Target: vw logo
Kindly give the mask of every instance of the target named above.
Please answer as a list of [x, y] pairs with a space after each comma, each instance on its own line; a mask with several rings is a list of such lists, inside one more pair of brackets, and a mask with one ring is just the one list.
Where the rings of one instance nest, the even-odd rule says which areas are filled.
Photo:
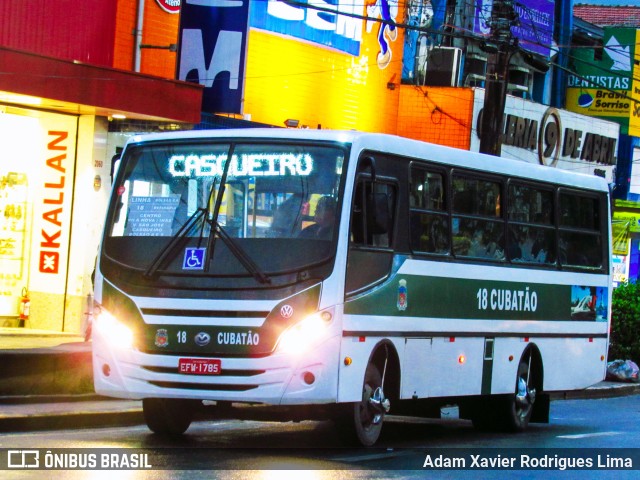
[[210, 343], [211, 337], [208, 333], [204, 332], [200, 332], [194, 337], [195, 343], [199, 346], [205, 346]]
[[294, 309], [289, 304], [282, 306], [280, 312], [281, 316], [286, 319], [291, 318], [294, 312]]

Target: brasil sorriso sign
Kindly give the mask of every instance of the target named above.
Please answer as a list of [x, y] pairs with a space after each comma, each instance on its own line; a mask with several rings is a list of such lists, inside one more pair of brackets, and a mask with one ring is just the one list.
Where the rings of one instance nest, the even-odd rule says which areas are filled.
[[579, 113], [616, 122], [621, 126], [621, 133], [628, 134], [636, 128], [634, 124], [637, 120], [634, 96], [640, 99], [640, 95], [637, 94], [638, 86], [634, 84], [634, 61], [638, 30], [630, 28], [605, 28], [604, 33], [602, 55], [594, 58], [594, 49], [574, 49], [571, 54], [572, 70], [576, 73], [568, 75], [567, 94], [567, 109]]

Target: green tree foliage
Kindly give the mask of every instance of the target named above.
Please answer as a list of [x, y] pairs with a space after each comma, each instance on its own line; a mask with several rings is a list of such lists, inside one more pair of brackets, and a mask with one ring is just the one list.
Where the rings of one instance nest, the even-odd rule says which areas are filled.
[[631, 360], [640, 365], [640, 283], [627, 283], [621, 285], [615, 289], [613, 293], [612, 310], [612, 322], [610, 340], [609, 355], [608, 360], [611, 361], [618, 359], [625, 360]]

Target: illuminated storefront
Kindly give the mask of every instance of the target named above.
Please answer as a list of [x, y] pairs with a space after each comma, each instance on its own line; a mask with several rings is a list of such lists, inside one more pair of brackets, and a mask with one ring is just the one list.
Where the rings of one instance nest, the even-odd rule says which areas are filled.
[[[69, 271], [75, 269], [70, 256], [72, 215], [76, 167], [83, 171], [85, 167], [77, 162], [78, 156], [76, 140], [79, 129], [77, 117], [5, 106], [0, 108], [0, 140], [3, 146], [3, 158], [0, 162], [0, 199], [2, 212], [0, 238], [0, 315], [6, 319], [16, 318], [20, 314], [26, 315], [19, 299], [29, 297], [29, 318], [38, 323], [38, 328], [64, 330], [64, 325], [57, 325], [65, 316], [65, 308], [77, 310], [70, 318], [77, 318], [78, 303], [73, 294], [65, 298], [66, 291], [82, 294], [84, 278], [75, 276], [68, 277]], [[86, 267], [84, 259], [74, 257], [73, 263], [81, 263], [81, 270]], [[89, 211], [81, 214], [91, 219]], [[79, 182], [76, 187], [84, 190]]]
[[[201, 90], [199, 86], [46, 57], [0, 47], [0, 62], [4, 74], [0, 78], [0, 238], [0, 325], [58, 332], [82, 333], [85, 321], [88, 303], [92, 289], [92, 277], [110, 186], [112, 147], [109, 140], [109, 125], [115, 115], [162, 124], [170, 122], [197, 123], [200, 118]], [[167, 102], [148, 104], [147, 97], [163, 98]]]

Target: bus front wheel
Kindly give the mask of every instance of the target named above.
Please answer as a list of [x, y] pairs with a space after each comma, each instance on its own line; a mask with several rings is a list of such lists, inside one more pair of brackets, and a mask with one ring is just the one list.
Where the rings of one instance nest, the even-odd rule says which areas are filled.
[[339, 420], [340, 430], [349, 437], [348, 439], [356, 441], [364, 446], [371, 446], [375, 444], [379, 438], [381, 433], [384, 417], [389, 408], [389, 402], [385, 397], [382, 388], [382, 377], [377, 366], [371, 363], [367, 366], [363, 383], [362, 396], [362, 400], [348, 405], [345, 414]]
[[181, 435], [188, 429], [194, 417], [195, 410], [195, 406], [192, 401], [179, 399], [143, 398], [143, 413], [145, 421], [149, 429], [155, 433], [159, 434], [176, 435]]

